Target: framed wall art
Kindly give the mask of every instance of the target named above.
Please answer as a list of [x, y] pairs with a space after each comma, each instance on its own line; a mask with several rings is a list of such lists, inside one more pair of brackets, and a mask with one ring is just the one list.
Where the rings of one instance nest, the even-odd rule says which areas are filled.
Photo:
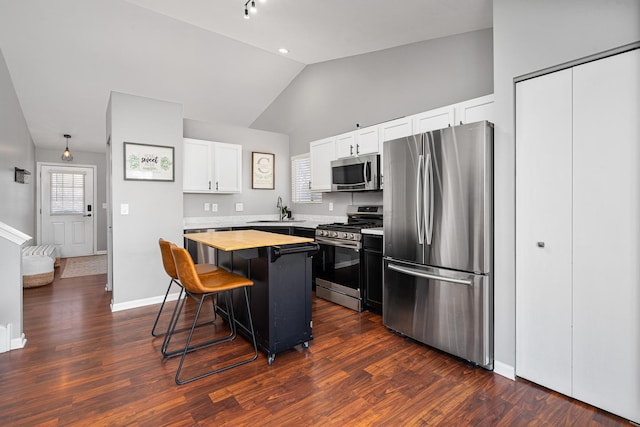
[[124, 142], [124, 180], [164, 181], [174, 182], [175, 178], [174, 157], [174, 147]]
[[275, 154], [270, 153], [252, 152], [252, 189], [274, 189], [275, 159]]

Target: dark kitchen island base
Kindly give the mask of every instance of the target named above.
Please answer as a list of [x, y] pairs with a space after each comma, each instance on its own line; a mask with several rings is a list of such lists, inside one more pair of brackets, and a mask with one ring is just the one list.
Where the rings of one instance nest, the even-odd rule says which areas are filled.
[[[230, 252], [218, 251], [218, 265], [230, 271], [250, 278], [255, 283], [250, 289], [250, 303], [257, 345], [267, 354], [269, 365], [273, 363], [276, 354], [301, 344], [306, 349], [312, 339], [311, 299], [312, 293], [312, 256], [317, 250], [317, 243], [306, 243], [241, 250]], [[234, 313], [238, 323], [238, 331], [248, 337], [248, 318], [243, 296], [241, 292], [234, 291], [233, 298]], [[227, 317], [225, 312], [219, 307], [220, 316]]]

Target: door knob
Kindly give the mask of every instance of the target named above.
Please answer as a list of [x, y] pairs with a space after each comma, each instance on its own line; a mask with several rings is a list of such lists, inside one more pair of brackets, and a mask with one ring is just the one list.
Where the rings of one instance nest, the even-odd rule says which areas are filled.
[[86, 217], [90, 217], [93, 215], [89, 214], [87, 214], [82, 216]]

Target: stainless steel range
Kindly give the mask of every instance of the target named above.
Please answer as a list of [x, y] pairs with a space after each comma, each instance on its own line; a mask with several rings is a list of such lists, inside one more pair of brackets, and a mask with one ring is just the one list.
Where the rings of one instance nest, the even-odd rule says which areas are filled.
[[317, 264], [316, 279], [316, 296], [339, 304], [357, 311], [362, 311], [363, 307], [362, 299], [361, 266], [361, 257], [362, 239], [361, 230], [365, 228], [382, 227], [383, 220], [382, 211], [382, 206], [349, 206], [347, 211], [348, 223], [323, 224], [317, 227], [315, 241], [320, 244], [320, 252], [314, 257], [319, 257], [321, 262]]

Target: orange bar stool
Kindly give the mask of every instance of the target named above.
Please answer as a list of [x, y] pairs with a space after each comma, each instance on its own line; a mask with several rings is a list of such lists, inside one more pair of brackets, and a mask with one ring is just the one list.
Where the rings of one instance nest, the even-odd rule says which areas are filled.
[[[170, 331], [167, 335], [170, 338], [174, 331], [179, 315], [188, 296], [198, 302], [198, 306], [181, 358], [176, 374], [175, 380], [178, 385], [184, 384], [199, 379], [248, 363], [257, 359], [258, 353], [248, 294], [249, 287], [253, 285], [253, 281], [242, 276], [222, 270], [217, 274], [209, 275], [199, 275], [188, 251], [175, 245], [171, 249], [174, 259], [178, 277], [187, 295], [183, 299]], [[231, 291], [238, 288], [243, 288], [249, 323], [249, 330], [254, 350], [251, 357], [187, 379], [180, 379], [183, 364], [187, 354], [192, 351], [234, 340], [237, 334]], [[203, 344], [190, 346], [193, 335], [203, 303], [208, 297], [212, 297], [223, 292], [226, 302], [230, 331], [229, 335], [211, 340]]]
[[[159, 337], [164, 335], [167, 333], [157, 333], [156, 329], [167, 299], [173, 284], [180, 286], [180, 292], [169, 325], [173, 322], [178, 304], [181, 299], [183, 292], [183, 288], [178, 279], [175, 263], [171, 251], [171, 247], [176, 245], [170, 242], [160, 238], [159, 243], [164, 270], [171, 279], [163, 300], [157, 315], [151, 332], [153, 337]], [[220, 271], [216, 266], [209, 264], [196, 264], [195, 266], [197, 274], [202, 276], [205, 275], [214, 274]]]

